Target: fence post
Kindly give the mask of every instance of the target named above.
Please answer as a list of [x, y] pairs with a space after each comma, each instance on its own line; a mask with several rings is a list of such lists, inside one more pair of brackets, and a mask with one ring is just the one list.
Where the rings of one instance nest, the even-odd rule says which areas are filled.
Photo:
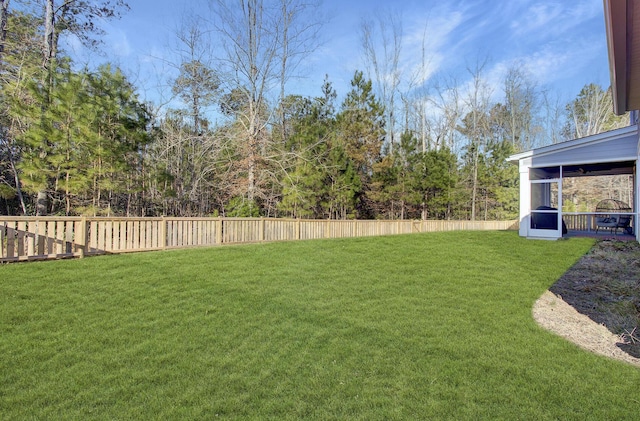
[[38, 219], [36, 223], [37, 224], [36, 239], [36, 253], [40, 256], [44, 255], [45, 251], [46, 232], [46, 228], [47, 222], [43, 219]]
[[265, 221], [264, 217], [261, 217], [259, 221], [259, 234], [258, 232], [259, 238], [259, 242], [263, 242], [265, 238]]
[[300, 240], [300, 227], [301, 223], [299, 217], [297, 220], [296, 218], [295, 231], [295, 240]]
[[161, 218], [161, 228], [160, 232], [161, 250], [165, 250], [167, 246], [167, 222], [164, 215]]
[[80, 223], [80, 232], [78, 233], [79, 257], [84, 259], [87, 248], [87, 220], [85, 216], [82, 216]]
[[223, 235], [222, 237], [223, 231], [223, 225], [222, 218], [218, 216], [216, 223], [216, 244], [221, 245], [223, 241]]

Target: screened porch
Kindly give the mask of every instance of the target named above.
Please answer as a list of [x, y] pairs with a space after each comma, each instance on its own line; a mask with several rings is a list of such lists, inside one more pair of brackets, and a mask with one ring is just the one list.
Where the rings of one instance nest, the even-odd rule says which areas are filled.
[[520, 235], [530, 238], [553, 239], [569, 236], [614, 236], [622, 239], [631, 236], [638, 240], [638, 167], [638, 126], [630, 126], [622, 129], [533, 150], [514, 155], [509, 160], [518, 163], [520, 172]]

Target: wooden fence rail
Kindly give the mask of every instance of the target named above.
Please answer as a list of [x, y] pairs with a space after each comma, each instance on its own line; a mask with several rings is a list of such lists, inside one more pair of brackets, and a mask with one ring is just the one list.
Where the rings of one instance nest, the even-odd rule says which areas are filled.
[[518, 229], [518, 221], [510, 221], [362, 220], [315, 220], [256, 218], [179, 218], [165, 217], [159, 218], [93, 217], [16, 217], [0, 216], [0, 263], [28, 260], [59, 258], [111, 253], [119, 253], [229, 244], [328, 238], [357, 237], [441, 231], [468, 230], [497, 230]]

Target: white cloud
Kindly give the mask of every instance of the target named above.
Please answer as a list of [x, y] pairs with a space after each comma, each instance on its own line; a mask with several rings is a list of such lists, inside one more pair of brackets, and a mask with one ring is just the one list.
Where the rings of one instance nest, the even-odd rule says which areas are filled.
[[579, 27], [589, 20], [602, 15], [602, 3], [596, 0], [582, 0], [584, 1], [560, 2], [536, 2], [520, 12], [511, 22], [510, 27], [514, 35], [519, 37], [532, 36], [536, 38], [555, 37]]
[[511, 28], [514, 34], [520, 36], [534, 32], [543, 29], [547, 29], [555, 27], [558, 23], [559, 16], [563, 15], [564, 7], [557, 3], [538, 3], [529, 7], [524, 13], [511, 23]]
[[409, 73], [418, 77], [416, 82], [420, 84], [424, 83], [442, 68], [447, 58], [448, 45], [452, 44], [454, 35], [464, 20], [464, 12], [460, 10], [436, 10], [429, 14], [426, 18], [416, 17], [418, 19], [411, 19], [408, 34], [404, 36], [404, 43], [403, 48], [405, 60], [403, 66]]
[[[572, 95], [577, 86], [590, 82], [605, 81], [608, 74], [600, 68], [606, 69], [607, 60], [604, 33], [600, 28], [603, 23], [602, 16], [602, 5], [596, 0], [579, 0], [573, 3], [544, 1], [535, 3], [511, 2], [500, 19], [490, 21], [493, 31], [482, 33], [473, 25], [463, 42], [476, 51], [486, 45], [489, 60], [495, 60], [486, 71], [484, 77], [493, 89], [493, 98], [498, 101], [503, 89], [502, 84], [506, 70], [517, 65], [527, 72], [535, 83], [542, 88], [550, 88], [556, 91]], [[483, 57], [480, 53], [476, 57]]]
[[[531, 79], [539, 88], [544, 89], [551, 87], [560, 94], [574, 95], [570, 91], [576, 89], [578, 85], [594, 82], [601, 83], [598, 79], [601, 75], [596, 74], [593, 63], [600, 56], [605, 57], [607, 51], [600, 51], [604, 48], [591, 37], [587, 37], [568, 46], [562, 43], [549, 43], [544, 45], [539, 49], [529, 54], [523, 53], [504, 58], [488, 68], [484, 75], [484, 79], [491, 88], [493, 101], [502, 101], [504, 77], [510, 68], [519, 67], [529, 75]], [[561, 88], [565, 86], [566, 90]]]
[[118, 28], [111, 28], [105, 41], [109, 48], [109, 51], [113, 56], [123, 58], [129, 57], [132, 53], [132, 49], [126, 32]]

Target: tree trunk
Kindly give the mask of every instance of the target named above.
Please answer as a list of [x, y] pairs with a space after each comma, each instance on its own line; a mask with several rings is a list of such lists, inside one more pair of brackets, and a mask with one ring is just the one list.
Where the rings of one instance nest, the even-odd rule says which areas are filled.
[[287, 61], [289, 53], [288, 50], [289, 45], [288, 40], [288, 32], [290, 24], [291, 13], [287, 8], [288, 3], [284, 0], [281, 4], [282, 14], [282, 48], [281, 59], [280, 82], [280, 119], [282, 134], [282, 140], [283, 144], [287, 144], [287, 139], [286, 118], [284, 105], [285, 91], [287, 72]]
[[43, 66], [48, 69], [51, 59], [56, 57], [56, 49], [55, 22], [55, 13], [54, 0], [46, 0], [45, 9], [45, 26], [43, 48]]
[[260, 110], [258, 98], [262, 92], [258, 87], [258, 81], [259, 71], [257, 62], [258, 58], [258, 33], [259, 29], [257, 17], [258, 12], [257, 8], [262, 6], [262, 3], [259, 4], [254, 0], [247, 2], [248, 20], [248, 38], [249, 56], [248, 54], [249, 69], [248, 73], [251, 86], [251, 91], [249, 94], [249, 112], [248, 143], [249, 147], [248, 158], [248, 178], [247, 197], [250, 203], [253, 204], [256, 188], [255, 176], [256, 172], [256, 159], [258, 143], [257, 134], [257, 123]]
[[40, 191], [37, 193], [36, 206], [36, 216], [42, 216], [47, 215], [48, 212], [47, 207], [47, 195], [46, 191]]
[[2, 62], [2, 57], [4, 53], [4, 46], [6, 38], [7, 27], [8, 17], [9, 4], [10, 0], [2, 0], [0, 4], [0, 62]]
[[14, 162], [13, 156], [10, 151], [9, 156], [11, 169], [13, 173], [16, 186], [16, 192], [22, 209], [23, 215], [27, 216], [27, 211], [26, 206], [22, 192], [20, 183], [19, 174], [15, 165], [15, 160]]
[[255, 173], [256, 175], [256, 157], [255, 148], [253, 140], [250, 140], [250, 149], [248, 157], [247, 196], [248, 200], [252, 205], [255, 198], [256, 188]]
[[479, 152], [477, 148], [474, 152], [473, 165], [472, 193], [471, 220], [475, 222], [476, 214], [476, 205], [477, 195], [478, 173], [478, 154]]
[[[49, 75], [47, 78], [47, 82], [49, 85], [49, 91], [51, 90], [53, 73], [50, 67], [51, 60], [56, 56], [56, 48], [55, 43], [56, 39], [55, 34], [55, 13], [54, 0], [46, 0], [45, 7], [45, 28], [43, 42], [43, 67], [49, 71]], [[36, 201], [36, 215], [41, 216], [47, 215], [47, 194], [46, 189], [38, 191]], [[43, 106], [48, 109], [49, 103], [49, 95], [48, 95]], [[43, 142], [47, 142], [47, 140], [43, 138]]]

